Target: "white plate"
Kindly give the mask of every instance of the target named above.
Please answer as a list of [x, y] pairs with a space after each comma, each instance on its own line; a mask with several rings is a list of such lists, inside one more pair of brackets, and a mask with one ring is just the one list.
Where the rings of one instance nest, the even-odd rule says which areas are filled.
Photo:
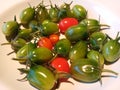
[[[15, 55], [13, 54], [9, 56], [5, 55], [13, 50], [11, 48], [8, 44], [7, 46], [0, 46], [0, 83], [0, 90], [36, 90], [34, 87], [30, 86], [28, 82], [20, 82], [15, 79], [17, 79], [21, 78], [25, 75], [20, 75], [19, 70], [18, 72], [17, 68], [24, 67], [17, 62], [11, 60], [12, 57], [15, 57]], [[101, 23], [106, 23], [111, 26], [111, 29], [106, 31], [105, 32], [109, 34], [111, 37], [115, 37], [118, 31], [120, 31], [120, 19], [119, 17], [120, 13], [119, 13], [114, 10], [118, 8], [116, 7], [118, 6], [114, 5], [114, 8], [111, 9], [112, 6], [114, 2], [114, 0], [111, 0], [111, 4], [109, 6], [108, 4], [106, 5], [101, 3], [95, 2], [90, 2], [90, 0], [74, 0], [73, 4], [78, 4], [78, 3], [84, 6], [88, 11], [88, 15], [90, 18], [94, 18], [98, 19], [100, 15], [101, 19]], [[110, 90], [119, 90], [120, 88], [120, 84], [119, 86], [120, 80], [120, 76], [116, 77], [118, 78], [102, 78], [102, 83], [103, 81], [102, 87], [99, 82], [93, 83], [88, 84], [84, 83], [77, 82], [71, 79], [70, 79], [73, 83], [74, 81], [74, 85], [66, 83], [62, 83], [62, 84], [58, 90], [68, 90], [66, 89], [73, 90]], [[39, 0], [28, 0], [20, 3], [11, 7], [3, 13], [2, 14], [0, 17], [0, 29], [1, 27], [3, 23], [3, 22], [8, 21], [13, 19], [14, 15], [18, 16], [16, 17], [18, 18], [20, 11], [26, 7], [28, 7], [29, 6], [27, 2], [29, 1], [29, 2], [30, 4], [35, 6], [36, 5], [41, 1]], [[115, 63], [114, 64], [109, 66], [105, 66], [105, 68], [108, 68], [117, 72], [120, 72], [120, 61], [119, 61]], [[5, 38], [1, 31], [1, 29], [0, 31], [0, 44], [6, 42]], [[64, 2], [66, 2], [70, 3], [71, 1], [66, 0], [60, 1], [62, 0], [52, 0], [52, 2], [58, 4], [59, 1], [59, 5]], [[48, 3], [46, 2], [50, 0], [46, 0], [45, 3]], [[117, 3], [119, 3], [118, 1]], [[102, 3], [102, 0], [101, 1]], [[119, 7], [120, 9], [120, 6]]]

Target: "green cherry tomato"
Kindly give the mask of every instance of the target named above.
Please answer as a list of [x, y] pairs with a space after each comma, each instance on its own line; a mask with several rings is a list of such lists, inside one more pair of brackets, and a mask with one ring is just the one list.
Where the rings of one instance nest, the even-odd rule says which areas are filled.
[[50, 6], [52, 7], [49, 9], [49, 13], [50, 19], [52, 22], [58, 22], [59, 21], [58, 14], [59, 11], [57, 7]]
[[11, 41], [11, 45], [12, 49], [16, 52], [21, 48], [27, 43], [27, 41], [21, 38], [16, 38], [18, 39], [15, 39]]
[[116, 61], [120, 58], [120, 45], [119, 41], [120, 37], [118, 38], [117, 38], [114, 40], [110, 40], [106, 43], [105, 44], [103, 47], [102, 52], [106, 61], [112, 63]]
[[91, 33], [102, 30], [103, 29], [105, 29], [109, 28], [109, 25], [104, 24], [100, 24], [100, 22], [98, 20], [89, 18], [85, 18], [87, 19], [83, 19], [80, 23], [80, 24], [84, 25], [88, 28], [88, 32]]
[[41, 5], [37, 8], [36, 13], [36, 18], [38, 22], [42, 23], [44, 20], [49, 19], [49, 14], [47, 9], [46, 6], [42, 5]]
[[80, 24], [84, 25], [89, 29], [87, 30], [91, 33], [96, 31], [100, 31], [100, 22], [98, 20], [94, 19], [85, 19], [81, 21]]
[[34, 17], [35, 13], [35, 9], [31, 7], [29, 7], [25, 9], [20, 13], [20, 20], [23, 25], [24, 23], [24, 25], [29, 23]]
[[45, 23], [43, 24], [42, 25], [42, 29], [43, 27], [42, 33], [47, 36], [51, 35], [52, 34], [58, 33], [59, 31], [58, 25], [56, 23], [52, 22], [46, 22], [46, 25]]
[[89, 38], [90, 38], [90, 45], [92, 49], [97, 50], [101, 50], [105, 42], [106, 44], [107, 40], [107, 37], [104, 33], [100, 32], [95, 32], [91, 34]]
[[69, 56], [71, 62], [74, 62], [74, 60], [82, 58], [86, 58], [85, 57], [87, 53], [87, 49], [88, 47], [86, 42], [84, 41], [80, 41], [78, 42], [70, 49]]
[[65, 57], [68, 56], [71, 46], [71, 44], [69, 40], [65, 39], [62, 39], [60, 40], [56, 43], [54, 48], [56, 53], [61, 56]]
[[86, 10], [83, 6], [79, 5], [74, 5], [72, 9], [73, 14], [75, 18], [81, 21], [81, 20], [85, 19], [87, 15], [87, 11]]
[[20, 61], [24, 63], [25, 61], [26, 63], [26, 59], [27, 60], [30, 53], [35, 47], [36, 49], [36, 45], [30, 42], [31, 43], [28, 43], [18, 50], [16, 54], [16, 58], [20, 60]]
[[58, 14], [58, 18], [62, 19], [68, 16], [67, 15], [67, 14], [65, 9], [63, 8], [61, 9], [60, 9]]
[[10, 41], [13, 39], [14, 39], [18, 32], [19, 26], [17, 22], [15, 21], [7, 21], [9, 22], [5, 22], [2, 27], [2, 31], [4, 35], [5, 35], [7, 40]]
[[42, 24], [43, 25], [45, 25], [49, 23], [50, 21], [51, 23], [51, 21], [47, 19], [43, 21]]
[[103, 68], [104, 64], [104, 58], [102, 54], [97, 51], [93, 50], [90, 50], [87, 54], [87, 58], [90, 59], [94, 60], [98, 63], [101, 68]]
[[34, 65], [36, 66], [32, 66], [30, 69], [28, 74], [27, 75], [27, 79], [31, 85], [40, 90], [50, 90], [54, 87], [56, 80], [54, 74], [48, 69], [47, 68], [40, 65]]
[[32, 34], [31, 36], [32, 30], [30, 29], [23, 29], [19, 30], [17, 37], [18, 36], [20, 38], [22, 38], [28, 41], [30, 41], [32, 38]]
[[85, 39], [88, 37], [87, 27], [82, 25], [77, 25], [73, 26], [67, 29], [67, 31], [65, 33], [66, 38], [72, 42], [74, 42]]
[[75, 60], [77, 61], [71, 64], [71, 74], [74, 79], [78, 81], [90, 83], [88, 82], [94, 82], [99, 80], [101, 76], [101, 72], [98, 66], [99, 66], [97, 62], [93, 60], [89, 59], [86, 59], [85, 58], [81, 59]]
[[72, 1], [70, 4], [66, 3], [62, 4], [60, 7], [59, 13], [58, 17], [61, 19], [67, 17], [73, 17], [73, 13], [71, 9], [71, 7]]
[[29, 25], [29, 27], [32, 31], [33, 32], [37, 31], [38, 22], [35, 20], [31, 20], [29, 23], [28, 27]]
[[38, 47], [40, 48], [36, 48], [30, 52], [29, 59], [32, 61], [30, 62], [39, 63], [44, 63], [51, 60], [53, 58], [53, 54], [52, 51], [47, 48], [43, 47]]

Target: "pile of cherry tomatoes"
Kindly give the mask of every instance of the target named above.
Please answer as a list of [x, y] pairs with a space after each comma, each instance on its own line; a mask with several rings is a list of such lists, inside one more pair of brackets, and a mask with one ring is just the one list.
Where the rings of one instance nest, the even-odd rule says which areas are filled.
[[26, 78], [29, 82], [31, 85], [40, 90], [55, 90], [61, 82], [68, 82], [68, 78], [72, 78], [78, 81], [85, 82], [95, 82], [101, 80], [102, 74], [104, 72], [109, 72], [115, 74], [115, 75], [119, 74], [115, 72], [104, 68], [104, 64], [108, 63], [111, 64], [115, 62], [119, 59], [120, 55], [120, 44], [119, 42], [120, 38], [118, 34], [116, 37], [117, 38], [113, 40], [111, 37], [101, 31], [102, 30], [108, 29], [111, 27], [108, 25], [104, 24], [100, 24], [99, 20], [90, 18], [86, 18], [88, 14], [86, 9], [81, 5], [77, 4], [72, 6], [72, 2], [68, 4], [69, 3], [64, 3], [59, 7], [55, 5], [50, 4], [49, 6], [44, 5], [44, 4], [43, 0], [39, 5], [35, 6], [34, 7], [30, 6], [26, 8], [20, 13], [20, 17], [19, 20], [21, 21], [17, 21], [16, 16], [13, 20], [5, 22], [2, 29], [4, 35], [5, 35], [6, 39], [9, 43], [16, 54], [16, 57], [13, 57], [13, 60], [17, 60], [20, 64], [24, 64], [27, 68], [19, 68], [20, 72], [25, 73], [26, 73]]

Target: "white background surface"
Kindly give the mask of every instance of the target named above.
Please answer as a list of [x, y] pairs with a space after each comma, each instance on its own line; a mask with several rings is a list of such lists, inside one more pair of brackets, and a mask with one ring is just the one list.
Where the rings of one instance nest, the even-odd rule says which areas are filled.
[[[114, 25], [114, 24], [116, 25], [112, 28], [117, 29], [119, 29], [118, 31], [120, 31], [120, 4], [120, 0], [87, 0], [93, 2], [97, 5], [93, 7], [97, 8], [96, 9], [98, 13], [99, 12], [101, 14], [105, 14], [102, 16], [107, 19], [107, 23], [110, 25]], [[1, 16], [3, 12], [4, 13], [6, 10], [9, 10], [9, 8], [21, 2], [26, 1], [30, 1], [28, 0], [0, 0], [0, 14]], [[11, 90], [13, 89], [7, 88], [10, 86], [6, 86], [0, 79], [0, 90]], [[119, 89], [120, 90], [120, 87], [115, 86], [117, 87], [111, 87], [111, 85], [109, 86], [112, 88], [107, 88], [103, 90], [118, 90], [118, 87]], [[96, 7], [98, 6], [102, 7], [100, 8]], [[104, 13], [107, 11], [109, 13]], [[115, 69], [116, 69], [114, 66], [112, 67]], [[105, 8], [104, 10], [101, 8]], [[13, 68], [15, 67], [12, 67], [11, 65], [10, 69], [11, 67]], [[10, 75], [12, 73], [11, 71]], [[118, 82], [117, 79], [116, 82]], [[113, 84], [115, 84], [114, 81]], [[21, 86], [23, 84], [22, 82]], [[118, 71], [120, 71], [119, 69]], [[1, 72], [0, 74], [2, 74]], [[16, 73], [15, 75], [17, 75]]]
[[[120, 7], [120, 1], [118, 0], [88, 0], [92, 2], [99, 3], [101, 5], [105, 6], [106, 7], [111, 9], [109, 10], [111, 10], [116, 14], [120, 16], [120, 11], [119, 13]], [[28, 0], [0, 0], [0, 14], [3, 14], [1, 13], [7, 9], [10, 9], [8, 8], [16, 4], [17, 3], [24, 1], [30, 1]], [[62, 1], [63, 0], [61, 0], [61, 1]], [[73, 1], [74, 1], [75, 0], [73, 0]]]
[[[87, 0], [89, 1], [96, 4], [97, 5], [93, 7], [96, 8], [97, 12], [99, 12], [99, 13], [104, 15], [105, 17], [106, 18], [111, 20], [107, 23], [110, 24], [114, 24], [114, 20], [116, 23], [116, 20], [120, 20], [120, 0]], [[0, 0], [0, 15], [7, 10], [9, 10], [9, 8], [21, 2], [26, 1], [27, 2], [28, 1], [29, 3], [29, 0]], [[68, 0], [63, 0], [66, 1], [70, 1]], [[100, 8], [97, 7], [100, 6]], [[104, 11], [101, 10], [105, 9], [104, 10]], [[107, 10], [108, 13], [106, 13]], [[47, 1], [49, 0], [44, 0]], [[55, 0], [50, 0], [53, 1]], [[111, 12], [112, 10], [112, 14]], [[119, 24], [119, 21], [118, 22]]]

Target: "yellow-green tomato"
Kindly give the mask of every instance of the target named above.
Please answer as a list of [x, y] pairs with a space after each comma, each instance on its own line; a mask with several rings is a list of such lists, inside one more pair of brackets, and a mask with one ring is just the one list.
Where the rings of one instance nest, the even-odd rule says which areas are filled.
[[30, 62], [39, 63], [44, 63], [52, 59], [53, 58], [53, 54], [51, 50], [45, 47], [38, 47], [40, 48], [36, 48], [30, 52], [29, 59], [32, 61]]
[[103, 55], [99, 52], [94, 50], [90, 50], [87, 54], [87, 58], [94, 60], [98, 63], [101, 68], [104, 66], [104, 59]]
[[56, 43], [56, 44], [54, 48], [56, 53], [61, 56], [66, 57], [69, 55], [70, 47], [71, 49], [71, 44], [69, 40], [67, 39], [62, 39], [60, 40]]
[[107, 39], [107, 35], [102, 32], [95, 32], [91, 34], [89, 38], [90, 40], [90, 47], [95, 50], [99, 50], [97, 51], [101, 50], [105, 42], [106, 44], [107, 40], [106, 37]]
[[86, 18], [87, 14], [87, 12], [85, 8], [83, 6], [79, 5], [74, 5], [72, 9], [73, 14], [75, 18], [79, 19], [77, 20], [82, 20]]
[[103, 47], [102, 52], [106, 61], [112, 63], [116, 61], [120, 58], [120, 44], [118, 40], [120, 39], [120, 38], [119, 38], [115, 40], [111, 40], [106, 43]]
[[18, 35], [16, 35], [20, 38], [22, 38], [28, 41], [29, 41], [34, 37], [30, 34], [32, 34], [32, 30], [30, 29], [21, 29], [18, 33]]
[[49, 10], [50, 20], [54, 22], [58, 22], [59, 18], [58, 17], [58, 12], [59, 12], [57, 8], [52, 6], [51, 7]]
[[29, 7], [25, 9], [20, 13], [20, 20], [22, 24], [28, 24], [34, 17], [35, 13], [35, 9], [31, 7]]
[[20, 59], [20, 61], [25, 62], [26, 62], [26, 61], [28, 58], [29, 53], [33, 50], [32, 49], [36, 48], [36, 45], [30, 42], [31, 43], [28, 43], [18, 50], [16, 54], [16, 58]]
[[45, 22], [45, 20], [42, 24], [43, 30], [42, 31], [43, 35], [50, 36], [48, 35], [54, 34], [59, 32], [59, 29], [57, 24], [53, 22], [48, 22], [50, 21], [46, 22], [48, 21]]
[[86, 42], [84, 41], [80, 41], [78, 42], [70, 49], [69, 56], [71, 62], [74, 62], [74, 60], [82, 58], [86, 58], [85, 57], [87, 53], [87, 49], [88, 47]]
[[13, 40], [16, 35], [17, 35], [18, 31], [19, 25], [16, 21], [7, 21], [9, 22], [5, 22], [2, 27], [2, 30], [3, 34], [7, 37], [10, 42], [12, 38]]
[[16, 39], [11, 41], [11, 47], [15, 52], [19, 50], [21, 48], [27, 43], [26, 40], [22, 39], [23, 38], [18, 38]]
[[75, 25], [71, 27], [66, 30], [65, 34], [66, 38], [72, 42], [74, 42], [85, 39], [88, 37], [87, 27], [83, 25]]
[[99, 66], [97, 62], [93, 60], [84, 58], [82, 59], [78, 59], [74, 61], [77, 61], [71, 64], [71, 69], [70, 67], [71, 71], [71, 74], [74, 79], [78, 81], [85, 82], [90, 83], [88, 82], [93, 82], [98, 81], [101, 77], [101, 69], [100, 71]]
[[36, 65], [31, 67], [29, 72], [27, 76], [27, 78], [30, 84], [36, 88], [40, 90], [50, 90], [54, 87], [56, 80], [54, 74], [48, 69], [47, 68], [40, 65]]

